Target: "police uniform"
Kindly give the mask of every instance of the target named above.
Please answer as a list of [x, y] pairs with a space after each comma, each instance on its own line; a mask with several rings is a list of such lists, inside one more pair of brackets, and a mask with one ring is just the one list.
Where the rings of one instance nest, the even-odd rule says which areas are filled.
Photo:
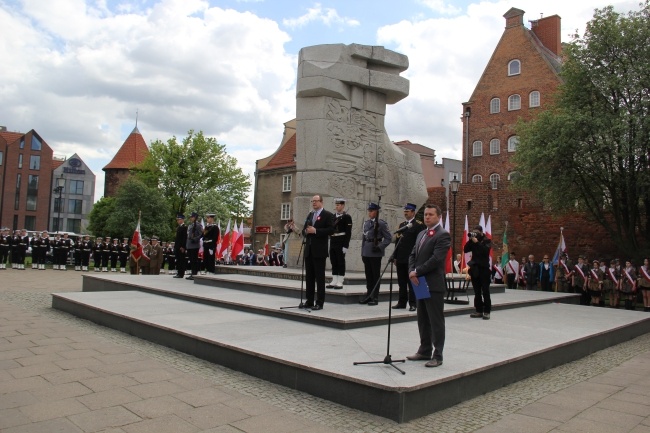
[[[341, 213], [336, 212], [334, 215], [334, 232], [330, 237], [330, 248], [329, 252], [332, 269], [332, 281], [326, 288], [342, 289], [346, 268], [346, 254], [349, 247], [353, 222], [350, 215], [344, 211]], [[341, 204], [345, 205], [346, 200], [337, 197], [335, 204]]]
[[215, 213], [207, 213], [206, 218], [211, 218], [211, 222], [208, 222], [203, 230], [203, 254], [206, 273], [214, 274], [216, 269], [215, 264], [215, 255], [217, 243], [219, 236], [219, 227], [214, 222]]
[[[394, 258], [396, 267], [399, 290], [399, 294], [398, 303], [391, 308], [400, 309], [406, 308], [408, 302], [411, 311], [416, 311], [416, 298], [410, 281], [408, 276], [409, 272], [409, 257], [415, 245], [418, 234], [427, 227], [422, 222], [414, 218], [404, 221], [399, 224], [398, 233], [396, 234], [395, 249], [392, 257]], [[415, 212], [417, 208], [415, 204], [407, 203], [404, 208], [405, 211]], [[410, 227], [403, 230], [402, 229], [410, 225]]]
[[378, 212], [380, 208], [378, 204], [370, 203], [368, 207], [369, 212], [374, 212], [374, 216], [364, 222], [362, 238], [361, 253], [365, 271], [367, 295], [359, 303], [371, 305], [378, 305], [378, 300], [381, 272], [381, 261], [386, 248], [391, 242], [392, 236], [385, 221], [377, 218]]

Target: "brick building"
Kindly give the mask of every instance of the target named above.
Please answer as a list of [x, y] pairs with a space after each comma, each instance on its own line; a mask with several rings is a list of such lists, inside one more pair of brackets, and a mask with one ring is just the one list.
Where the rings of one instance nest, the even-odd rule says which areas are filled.
[[559, 240], [560, 228], [563, 227], [569, 253], [575, 255], [584, 253], [592, 257], [612, 257], [617, 251], [602, 229], [589, 223], [582, 215], [555, 218], [531, 197], [511, 190], [510, 186], [517, 173], [511, 159], [517, 148], [518, 140], [514, 129], [519, 119], [529, 120], [546, 107], [561, 81], [559, 74], [561, 66], [561, 17], [554, 15], [530, 22], [530, 29], [524, 25], [524, 11], [512, 7], [505, 15], [505, 29], [488, 63], [469, 100], [463, 103], [463, 170], [462, 183], [457, 195], [457, 216], [453, 216], [453, 197], [449, 199], [452, 219], [456, 218], [455, 251], [459, 251], [465, 215], [468, 216], [470, 227], [478, 223], [481, 214], [491, 215], [495, 255], [500, 255], [502, 237], [507, 223], [510, 252], [515, 251], [519, 257], [532, 253], [538, 258], [545, 254], [553, 254]]
[[104, 197], [108, 197], [115, 196], [119, 187], [128, 177], [132, 169], [143, 161], [150, 152], [141, 134], [136, 125], [121, 147], [110, 162], [102, 169], [105, 173]]

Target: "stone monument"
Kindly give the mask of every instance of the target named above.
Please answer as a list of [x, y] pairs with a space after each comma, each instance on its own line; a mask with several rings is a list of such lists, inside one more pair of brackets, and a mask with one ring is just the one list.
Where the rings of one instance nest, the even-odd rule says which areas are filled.
[[[386, 104], [393, 104], [408, 96], [410, 82], [399, 74], [408, 68], [408, 57], [379, 46], [332, 44], [302, 48], [299, 55], [297, 87], [297, 143], [296, 147], [297, 195], [293, 204], [293, 217], [300, 226], [311, 209], [310, 200], [314, 194], [323, 194], [325, 208], [332, 212], [336, 196], [347, 199], [346, 209], [353, 219], [352, 240], [346, 259], [348, 271], [363, 271], [360, 253], [363, 221], [367, 218], [367, 206], [369, 202], [377, 202], [381, 196], [380, 218], [387, 221], [391, 230], [395, 230], [403, 217], [402, 209], [405, 203], [410, 202], [420, 206], [426, 202], [427, 194], [419, 155], [409, 150], [399, 148], [390, 141], [384, 127]], [[294, 240], [289, 250], [294, 262], [300, 249], [300, 241]], [[389, 246], [387, 256], [393, 251]]]

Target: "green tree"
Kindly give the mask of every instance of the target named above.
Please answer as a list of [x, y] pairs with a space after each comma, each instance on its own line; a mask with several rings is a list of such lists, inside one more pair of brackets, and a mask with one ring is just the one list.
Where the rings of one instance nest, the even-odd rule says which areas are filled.
[[[197, 209], [188, 207], [200, 194], [213, 192], [221, 198], [220, 202], [232, 213], [248, 213], [248, 203], [247, 199], [251, 186], [251, 180], [237, 165], [237, 160], [226, 153], [226, 147], [213, 138], [205, 137], [202, 131], [196, 133], [192, 129], [180, 144], [175, 136], [164, 142], [157, 140], [151, 143], [149, 155], [138, 169], [138, 175], [147, 185], [157, 184], [169, 202], [174, 213], [186, 213]], [[219, 212], [219, 208], [211, 211]]]
[[170, 222], [172, 218], [169, 205], [159, 189], [148, 186], [143, 182], [132, 175], [121, 185], [115, 197], [115, 207], [106, 223], [106, 234], [121, 239], [125, 237], [132, 237], [138, 221], [138, 215], [141, 211], [141, 235], [146, 236], [158, 235], [162, 240], [171, 239], [172, 233]]
[[575, 35], [572, 41], [564, 47], [564, 62], [561, 74], [563, 80], [551, 108], [541, 113], [531, 123], [520, 122], [517, 128], [520, 141], [514, 161], [521, 176], [516, 183], [535, 195], [555, 212], [565, 213], [578, 210], [586, 213], [607, 230], [622, 252], [631, 257], [647, 257], [650, 238], [650, 172], [649, 168], [650, 136], [650, 10], [647, 0], [640, 10], [623, 14], [615, 12], [612, 7], [596, 10], [593, 19], [588, 23], [584, 37]]
[[86, 230], [94, 236], [104, 236], [107, 231], [107, 222], [110, 216], [113, 212], [115, 208], [115, 197], [103, 197], [95, 203], [89, 215], [89, 224]]

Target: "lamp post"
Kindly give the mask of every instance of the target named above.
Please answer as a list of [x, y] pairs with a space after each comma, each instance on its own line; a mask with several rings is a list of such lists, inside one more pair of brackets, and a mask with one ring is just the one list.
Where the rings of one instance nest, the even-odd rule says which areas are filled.
[[62, 195], [65, 185], [65, 178], [64, 180], [63, 175], [62, 173], [60, 177], [56, 179], [57, 186], [54, 188], [54, 192], [59, 194], [58, 195], [58, 215], [56, 231], [58, 233], [60, 229], [61, 221], [61, 214], [62, 200], [61, 202]]
[[455, 245], [456, 223], [456, 197], [459, 189], [460, 181], [454, 176], [453, 180], [449, 182], [450, 190], [453, 196], [453, 208], [452, 231], [452, 264], [455, 259], [455, 253], [454, 249]]

